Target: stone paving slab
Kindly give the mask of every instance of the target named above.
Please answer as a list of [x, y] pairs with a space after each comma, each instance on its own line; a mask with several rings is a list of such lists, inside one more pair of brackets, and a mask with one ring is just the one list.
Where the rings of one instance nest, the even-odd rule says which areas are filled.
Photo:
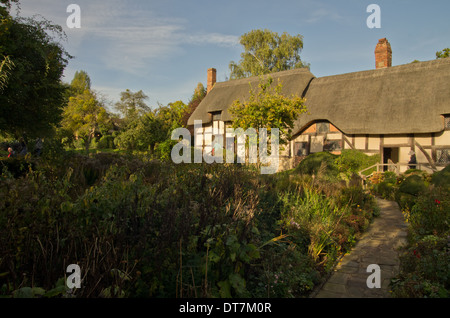
[[[398, 249], [402, 246], [406, 244], [407, 227], [402, 214], [398, 207], [397, 203], [381, 199], [376, 199], [380, 209], [380, 215], [374, 219], [372, 223], [351, 251], [343, 257], [328, 280], [322, 287], [320, 291], [315, 295], [315, 298], [385, 298], [390, 297], [389, 285], [391, 278], [397, 274], [399, 269], [399, 254]], [[380, 269], [380, 276], [381, 288], [368, 288], [367, 281], [372, 271], [367, 272], [367, 267], [371, 264], [377, 264]]]

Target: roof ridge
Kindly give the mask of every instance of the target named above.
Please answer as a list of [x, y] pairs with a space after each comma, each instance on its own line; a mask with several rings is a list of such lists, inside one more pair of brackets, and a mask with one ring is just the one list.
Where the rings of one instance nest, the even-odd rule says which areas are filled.
[[262, 77], [270, 77], [268, 76], [277, 77], [281, 77], [294, 74], [298, 74], [303, 73], [311, 75], [312, 77], [316, 77], [311, 72], [309, 68], [305, 67], [302, 68], [299, 68], [270, 73], [261, 75], [248, 77], [244, 78], [230, 80], [222, 82], [216, 82], [215, 86], [216, 85], [222, 86], [222, 87], [238, 85], [253, 82], [257, 82]]
[[438, 59], [426, 61], [413, 62], [406, 64], [395, 65], [395, 66], [378, 69], [365, 70], [325, 76], [317, 77], [318, 80], [343, 80], [356, 77], [360, 78], [375, 77], [384, 76], [390, 73], [394, 74], [396, 73], [405, 72], [405, 69], [409, 69], [412, 71], [420, 71], [424, 69], [424, 68], [437, 67], [441, 66], [443, 64], [450, 64], [450, 58], [446, 58], [442, 59]]

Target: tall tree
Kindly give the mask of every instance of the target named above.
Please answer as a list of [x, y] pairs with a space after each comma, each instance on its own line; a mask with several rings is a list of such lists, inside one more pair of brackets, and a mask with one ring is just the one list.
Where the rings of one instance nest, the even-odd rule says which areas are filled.
[[207, 91], [203, 84], [202, 83], [198, 83], [196, 88], [187, 106], [185, 114], [183, 115], [182, 122], [182, 126], [185, 127], [187, 126], [187, 121], [188, 123], [189, 118], [203, 99], [206, 95]]
[[151, 110], [149, 106], [145, 102], [148, 98], [141, 89], [137, 92], [133, 92], [128, 89], [125, 90], [127, 91], [121, 92], [121, 96], [120, 101], [115, 104], [115, 108], [121, 113], [127, 123], [132, 122]]
[[70, 85], [71, 87], [71, 94], [75, 95], [82, 94], [83, 94], [85, 90], [90, 90], [91, 88], [91, 80], [87, 72], [83, 71], [76, 71], [73, 79]]
[[44, 19], [40, 20], [19, 18], [11, 18], [8, 11], [11, 1], [2, 1], [1, 3], [7, 5], [0, 10], [1, 19], [0, 34], [0, 61], [2, 68], [0, 72], [2, 79], [2, 89], [0, 93], [0, 131], [12, 135], [17, 138], [21, 136], [44, 136], [53, 132], [55, 126], [59, 124], [65, 102], [65, 87], [61, 80], [65, 67], [71, 57], [64, 49], [60, 43], [65, 37], [61, 27]]
[[285, 32], [281, 36], [277, 33], [266, 29], [262, 30], [253, 30], [245, 34], [240, 37], [240, 43], [243, 47], [244, 51], [241, 55], [241, 59], [238, 64], [231, 60], [229, 66], [231, 73], [229, 78], [235, 79], [253, 76], [257, 76], [274, 72], [304, 67], [306, 65], [301, 61], [300, 54], [303, 47], [303, 37], [300, 35], [292, 36]]
[[[72, 133], [76, 138], [80, 138], [83, 140], [86, 152], [88, 153], [91, 142], [98, 132], [101, 126], [108, 124], [108, 114], [102, 104], [98, 99], [95, 93], [89, 89], [85, 89], [81, 94], [77, 94], [69, 98], [68, 105], [65, 107], [63, 116], [62, 125], [63, 129]], [[86, 76], [84, 85], [80, 85], [87, 87], [87, 83], [90, 83], [90, 78]], [[76, 91], [78, 86], [70, 88], [72, 91]], [[81, 84], [79, 81], [75, 81], [75, 85]]]
[[274, 128], [278, 128], [280, 135], [280, 144], [286, 144], [288, 141], [295, 122], [299, 115], [307, 111], [302, 98], [297, 96], [286, 97], [281, 94], [282, 85], [279, 82], [276, 86], [272, 78], [268, 77], [267, 79], [261, 79], [258, 86], [258, 91], [251, 89], [249, 99], [246, 101], [235, 100], [229, 110], [233, 117], [233, 127], [245, 129], [254, 128], [258, 134], [258, 129], [265, 128], [269, 131]]

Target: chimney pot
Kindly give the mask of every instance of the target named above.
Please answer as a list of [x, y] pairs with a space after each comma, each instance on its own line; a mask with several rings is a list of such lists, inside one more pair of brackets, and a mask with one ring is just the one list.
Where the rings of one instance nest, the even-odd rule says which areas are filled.
[[390, 44], [386, 38], [382, 38], [384, 39], [380, 39], [375, 49], [375, 55], [376, 69], [390, 67], [392, 66], [392, 50]]
[[216, 69], [214, 68], [209, 68], [207, 74], [207, 93], [209, 93], [213, 87], [216, 82]]

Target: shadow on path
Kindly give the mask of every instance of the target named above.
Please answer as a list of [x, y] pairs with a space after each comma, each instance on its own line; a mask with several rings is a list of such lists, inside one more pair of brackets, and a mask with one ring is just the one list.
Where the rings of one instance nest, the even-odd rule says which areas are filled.
[[[353, 249], [343, 257], [328, 280], [314, 297], [317, 298], [385, 298], [390, 297], [389, 286], [390, 280], [398, 273], [399, 267], [399, 254], [398, 249], [402, 246], [406, 244], [407, 227], [402, 214], [396, 202], [389, 201], [381, 199], [377, 199], [378, 206], [380, 207], [380, 215], [376, 217], [365, 233], [361, 237]], [[369, 288], [367, 285], [367, 279], [372, 273], [372, 271], [367, 272], [367, 267], [371, 264], [376, 264], [380, 266], [381, 288]]]

